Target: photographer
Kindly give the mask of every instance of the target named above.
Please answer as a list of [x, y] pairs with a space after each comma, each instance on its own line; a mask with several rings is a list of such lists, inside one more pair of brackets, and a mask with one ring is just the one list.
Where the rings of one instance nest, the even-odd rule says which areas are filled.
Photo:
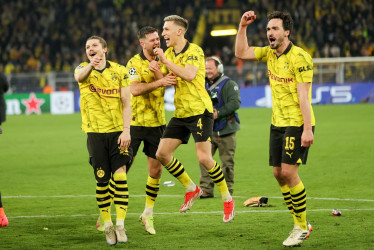
[[[213, 56], [206, 58], [206, 82], [205, 86], [212, 100], [214, 108], [214, 122], [212, 142], [212, 154], [213, 156], [218, 148], [221, 161], [222, 170], [225, 177], [230, 194], [233, 194], [234, 176], [234, 158], [236, 147], [236, 132], [240, 129], [239, 120], [237, 112], [241, 104], [240, 93], [237, 83], [232, 80], [228, 77], [224, 75], [223, 65], [218, 57]], [[209, 198], [214, 196], [214, 184], [204, 167], [200, 166], [200, 185], [203, 191], [203, 195], [199, 198]]]

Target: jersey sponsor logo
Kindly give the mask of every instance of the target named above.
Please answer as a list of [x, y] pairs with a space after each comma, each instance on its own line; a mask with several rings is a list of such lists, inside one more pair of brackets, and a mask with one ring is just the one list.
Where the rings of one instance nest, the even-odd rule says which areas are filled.
[[129, 74], [131, 75], [135, 75], [136, 73], [136, 69], [133, 67], [132, 66], [129, 70]]
[[197, 135], [198, 133], [201, 137], [202, 136], [202, 132], [197, 132]]
[[306, 71], [312, 70], [313, 69], [309, 66], [301, 66], [303, 67], [299, 67], [298, 69], [300, 73]]
[[287, 156], [288, 154], [291, 159], [292, 157], [293, 151], [292, 153], [286, 152]]
[[120, 93], [120, 89], [109, 89], [95, 88], [95, 87], [92, 83], [89, 87], [90, 91], [92, 92], [96, 92], [100, 94], [109, 95], [115, 95], [119, 93]]
[[274, 81], [285, 83], [292, 83], [294, 82], [294, 78], [287, 78], [279, 77], [271, 72], [271, 70], [268, 70], [269, 79], [276, 80]]
[[198, 57], [196, 56], [191, 56], [193, 55], [187, 57], [187, 61], [190, 60], [192, 60], [197, 61], [198, 59]]

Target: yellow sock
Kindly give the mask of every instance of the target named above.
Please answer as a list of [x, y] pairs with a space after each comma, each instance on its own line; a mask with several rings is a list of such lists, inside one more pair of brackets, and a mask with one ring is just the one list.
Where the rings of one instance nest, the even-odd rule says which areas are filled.
[[213, 181], [217, 186], [221, 194], [221, 196], [225, 201], [229, 201], [231, 198], [224, 176], [220, 166], [219, 166], [217, 162], [215, 162], [215, 164], [213, 168], [207, 171], [209, 175]]
[[115, 189], [114, 202], [116, 210], [117, 218], [116, 216], [117, 226], [119, 221], [124, 221], [126, 216], [128, 205], [129, 194], [128, 190], [127, 177], [126, 172], [119, 172], [113, 174], [113, 178], [115, 182], [116, 187]]
[[113, 201], [115, 190], [115, 183], [113, 177], [114, 176], [112, 176], [109, 183], [109, 192], [112, 199], [110, 200]]
[[280, 187], [282, 192], [282, 194], [284, 198], [284, 200], [293, 218], [295, 225], [297, 221], [295, 215], [294, 216], [294, 211], [293, 207], [292, 200], [290, 192], [290, 189], [288, 185], [285, 185]]
[[307, 230], [306, 211], [306, 192], [303, 184], [301, 181], [295, 186], [290, 188], [290, 192], [292, 200], [293, 207], [295, 218], [296, 216], [296, 224], [300, 226], [303, 230]]
[[151, 177], [152, 176], [148, 176], [147, 180], [146, 189], [146, 200], [145, 207], [148, 208], [153, 208], [155, 203], [155, 198], [156, 200], [159, 191], [160, 179], [156, 179]]
[[180, 181], [182, 185], [186, 188], [190, 186], [193, 183], [191, 179], [187, 173], [186, 172], [183, 166], [177, 159], [173, 157], [171, 161], [165, 166], [164, 166], [168, 171], [171, 174]]
[[96, 186], [96, 198], [100, 213], [101, 217], [104, 221], [105, 222], [111, 222], [111, 198], [109, 192], [109, 187], [108, 182], [102, 183], [98, 183], [97, 181]]

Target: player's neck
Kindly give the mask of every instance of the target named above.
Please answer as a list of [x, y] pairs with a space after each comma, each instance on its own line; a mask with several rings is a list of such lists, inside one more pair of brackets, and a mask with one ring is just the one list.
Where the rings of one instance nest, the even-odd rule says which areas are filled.
[[286, 40], [288, 41], [284, 41], [281, 46], [277, 49], [276, 50], [276, 55], [278, 56], [282, 55], [289, 45], [290, 44], [290, 40]]
[[103, 59], [97, 67], [94, 68], [97, 70], [103, 70], [106, 66], [106, 59], [104, 59], [104, 61]]
[[175, 52], [176, 54], [177, 52], [177, 54], [181, 52], [185, 46], [187, 42], [188, 41], [183, 38], [185, 37], [181, 37], [173, 48]]

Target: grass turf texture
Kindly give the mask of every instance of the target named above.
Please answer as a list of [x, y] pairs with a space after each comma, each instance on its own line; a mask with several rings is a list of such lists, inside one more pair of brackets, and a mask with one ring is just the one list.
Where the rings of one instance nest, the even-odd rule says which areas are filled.
[[[3, 126], [4, 134], [0, 135], [0, 188], [3, 198], [3, 204], [10, 223], [8, 227], [0, 228], [0, 249], [99, 249], [107, 247], [104, 234], [94, 229], [98, 213], [95, 198], [95, 183], [86, 148], [86, 136], [80, 129], [80, 114], [55, 116], [45, 115], [9, 116]], [[154, 211], [156, 236], [146, 234], [138, 218], [144, 207], [145, 182], [147, 175], [146, 160], [141, 149], [128, 176], [130, 196], [128, 213], [125, 223], [129, 242], [115, 247], [130, 248], [173, 249], [177, 248], [196, 249], [259, 249], [282, 249], [282, 243], [292, 228], [292, 219], [281, 197], [280, 189], [272, 175], [272, 168], [268, 166], [268, 144], [271, 110], [262, 108], [240, 109], [241, 129], [237, 135], [237, 144], [235, 174], [236, 217], [233, 222], [226, 224], [222, 222], [223, 205], [216, 187], [214, 199], [198, 200], [189, 212], [181, 214], [177, 211], [183, 202], [184, 189], [167, 171], [163, 171], [161, 182], [172, 180], [176, 181], [175, 187], [161, 187]], [[374, 223], [373, 145], [374, 105], [314, 106], [317, 123], [314, 144], [311, 148], [307, 165], [300, 168], [300, 175], [306, 187], [308, 198], [307, 205], [308, 219], [314, 228], [310, 238], [302, 244], [304, 249], [369, 249], [374, 247], [373, 227]], [[195, 182], [199, 182], [199, 170], [192, 137], [189, 144], [180, 146], [175, 155], [184, 165], [189, 174]], [[260, 195], [269, 197], [270, 208], [247, 208], [242, 205], [247, 198]], [[333, 208], [342, 210], [342, 216], [337, 217], [330, 215]]]

